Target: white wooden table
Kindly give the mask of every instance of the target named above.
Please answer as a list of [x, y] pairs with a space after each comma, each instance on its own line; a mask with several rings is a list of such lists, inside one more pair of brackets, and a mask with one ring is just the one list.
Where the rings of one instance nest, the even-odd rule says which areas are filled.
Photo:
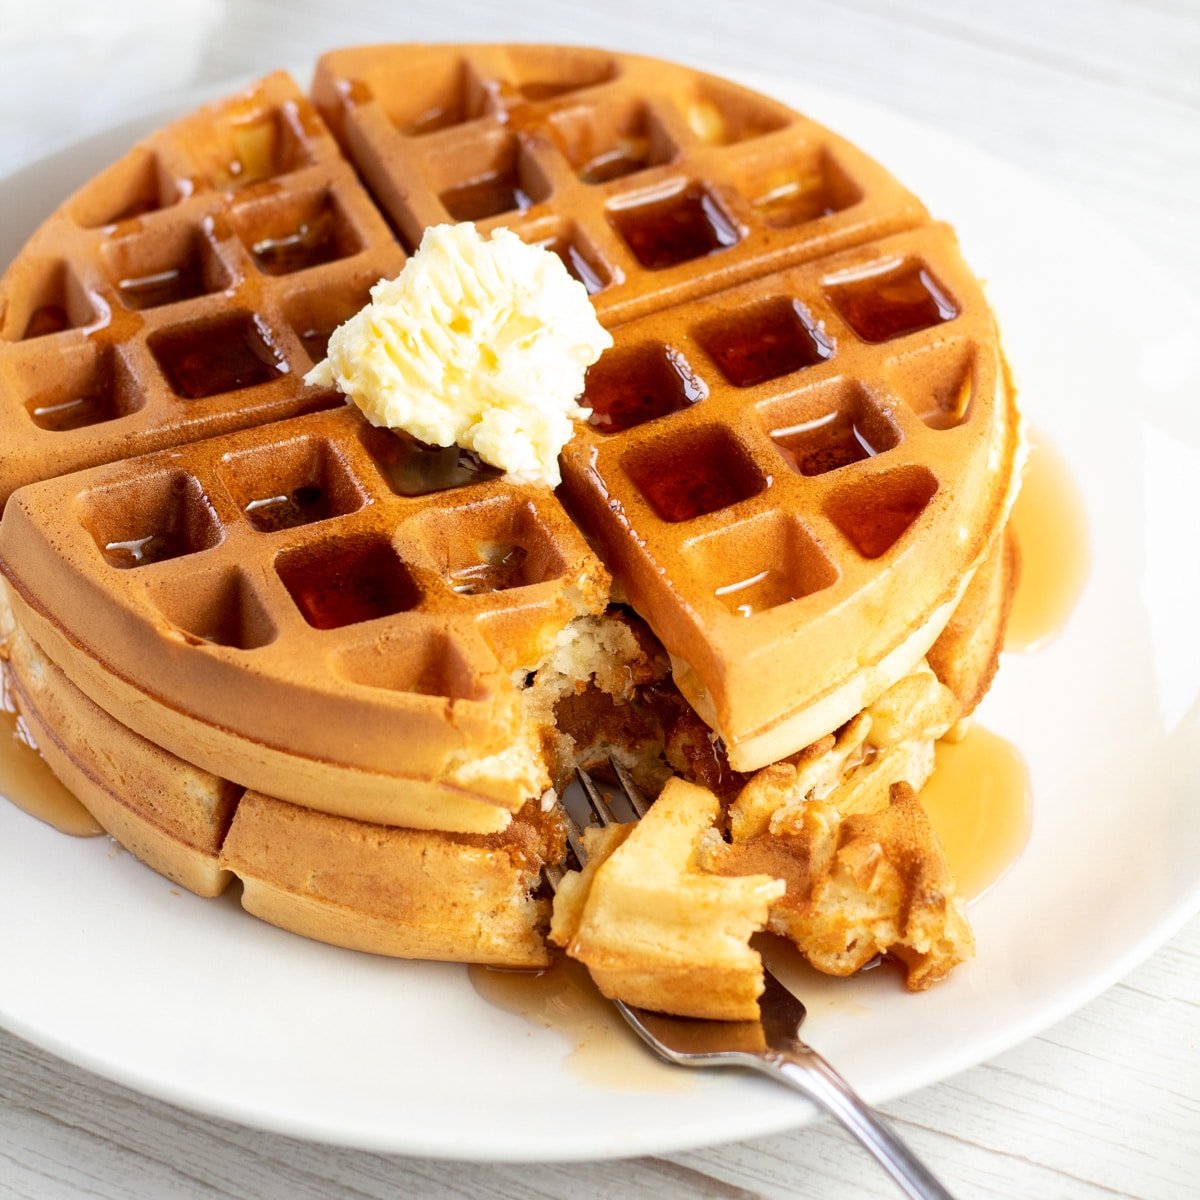
[[[1179, 281], [1200, 296], [1200, 0], [1018, 0], [940, 4], [933, 0], [610, 0], [584, 6], [538, 0], [407, 4], [396, 0], [228, 0], [166, 0], [154, 5], [112, 0], [101, 11], [81, 0], [0, 0], [0, 171], [49, 143], [121, 115], [121, 110], [183, 87], [310, 61], [323, 47], [379, 40], [572, 40], [789, 75], [875, 101], [968, 140], [1043, 177], [1115, 225]], [[306, 1144], [190, 1114], [115, 1086], [0, 1032], [0, 1197], [27, 1200], [84, 1196], [115, 1200], [182, 1200], [421, 1196], [440, 1197], [678, 1196], [887, 1197], [896, 1194], [866, 1157], [829, 1124], [744, 1143], [663, 1158], [574, 1166], [465, 1165], [413, 1160]], [[1198, 917], [1129, 977], [1070, 1018], [992, 1061], [885, 1107], [888, 1115], [963, 1197], [1140, 1197], [1173, 1200], [1200, 1196], [1200, 924]]]

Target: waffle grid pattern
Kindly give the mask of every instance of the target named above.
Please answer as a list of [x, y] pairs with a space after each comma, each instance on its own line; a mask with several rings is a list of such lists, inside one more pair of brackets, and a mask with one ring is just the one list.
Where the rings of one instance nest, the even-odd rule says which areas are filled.
[[[887, 609], [925, 593], [912, 617], [927, 616], [980, 554], [999, 495], [988, 477], [988, 448], [1006, 433], [992, 317], [945, 226], [929, 225], [623, 325], [616, 332], [617, 344], [591, 373], [585, 402], [602, 415], [613, 404], [629, 426], [609, 432], [596, 419], [564, 451], [564, 487], [630, 596], [668, 647], [708, 681], [724, 728], [751, 731], [785, 709], [799, 679], [834, 678], [849, 634], [866, 662], [889, 651], [896, 631]], [[858, 615], [864, 605], [879, 608], [878, 628], [862, 629]], [[880, 329], [888, 335], [882, 344], [867, 339]]]
[[[19, 593], [59, 597], [53, 617], [66, 628], [85, 632], [87, 650], [100, 661], [123, 664], [142, 686], [209, 723], [243, 729], [307, 757], [339, 761], [360, 770], [383, 771], [435, 775], [443, 758], [447, 704], [454, 708], [455, 741], [476, 754], [501, 743], [512, 722], [510, 673], [535, 664], [548, 648], [545, 640], [581, 611], [601, 611], [607, 599], [607, 576], [550, 491], [489, 480], [415, 497], [397, 493], [418, 446], [366, 425], [352, 408], [341, 408], [194, 444], [183, 457], [176, 450], [105, 466], [40, 484], [36, 509], [18, 492], [8, 509], [5, 542], [18, 547]], [[66, 511], [78, 519], [59, 523], [53, 548], [46, 544], [46, 513]], [[306, 707], [304, 744], [294, 747], [294, 710]], [[254, 686], [245, 685], [251, 655]]]
[[657, 61], [581, 49], [477, 46], [405, 48], [381, 47], [330, 53], [319, 62], [313, 98], [407, 248], [413, 248], [427, 225], [472, 218], [483, 230], [506, 224], [526, 240], [555, 248], [590, 288], [599, 315], [607, 326], [789, 263], [811, 259], [924, 221], [925, 209], [898, 182], [849, 144], [785, 107], [735, 85]]
[[[40, 612], [48, 653], [57, 629], [185, 721], [138, 732], [219, 771], [230, 747], [274, 746], [325, 771], [299, 795], [287, 791], [287, 771], [237, 777], [247, 787], [319, 807], [327, 784], [357, 795], [365, 773], [439, 778], [450, 761], [501, 751], [515, 726], [513, 672], [532, 665], [571, 616], [604, 608], [608, 578], [574, 521], [596, 539], [664, 643], [703, 676], [724, 725], [751, 730], [853, 643], [865, 661], [929, 611], [982, 553], [955, 533], [991, 529], [984, 509], [1000, 500], [980, 475], [1004, 434], [992, 319], [945, 226], [930, 225], [918, 201], [858, 151], [778, 104], [731, 85], [646, 59], [556, 48], [383, 47], [329, 54], [317, 67], [313, 109], [283, 76], [166, 130], [76, 195], [39, 233], [2, 282], [8, 300], [0, 333], [0, 432], [6, 446], [0, 493], [38, 476], [9, 501], [0, 531], [0, 560], [18, 595]], [[370, 429], [332, 394], [298, 386], [325, 329], [360, 305], [376, 276], [395, 272], [419, 231], [470, 206], [529, 240], [552, 245], [601, 286], [592, 299], [617, 340], [588, 383], [598, 416], [563, 456], [570, 516], [554, 495], [500, 484], [455, 451], [414, 464], [415, 446]], [[40, 428], [31, 415], [82, 388], [62, 377], [41, 384], [38, 363], [80, 361], [78, 381], [106, 354], [109, 391], [128, 411], [70, 432]], [[219, 326], [268, 348], [233, 362], [262, 382], [203, 395], [211, 367], [189, 363], [190, 330]], [[653, 359], [656, 385], [606, 408], [600, 393], [606, 373], [640, 379]], [[513, 810], [530, 795], [505, 793], [493, 776], [455, 785]], [[61, 309], [72, 329], [23, 337], [45, 307]], [[384, 820], [375, 783], [365, 808], [337, 799], [344, 814]], [[176, 286], [175, 271], [200, 293], [174, 303], [143, 303]], [[154, 707], [109, 698], [108, 710], [133, 724]], [[73, 680], [99, 703], [100, 674]], [[220, 728], [244, 740], [203, 742]], [[317, 264], [303, 231], [316, 225]]]
[[0, 503], [18, 486], [41, 478], [338, 404], [339, 397], [303, 387], [298, 378], [324, 350], [320, 338], [366, 302], [370, 284], [401, 269], [403, 254], [311, 106], [286, 77], [276, 74], [241, 96], [202, 111], [158, 134], [85, 187], [41, 228], [3, 279], [0, 331]]

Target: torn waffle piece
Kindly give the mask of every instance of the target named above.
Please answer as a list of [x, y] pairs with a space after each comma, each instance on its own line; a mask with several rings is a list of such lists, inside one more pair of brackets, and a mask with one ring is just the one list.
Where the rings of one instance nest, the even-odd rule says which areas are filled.
[[773, 835], [730, 844], [707, 843], [703, 868], [737, 876], [748, 871], [772, 872], [784, 882], [787, 891], [772, 907], [769, 928], [794, 942], [813, 966], [830, 975], [848, 976], [885, 954], [901, 964], [910, 990], [924, 990], [973, 954], [974, 941], [963, 905], [923, 808], [908, 783], [892, 784], [887, 808], [847, 816], [831, 803], [812, 800]]
[[758, 1016], [757, 999], [764, 987], [761, 958], [747, 943], [752, 934], [765, 926], [770, 905], [784, 894], [784, 882], [759, 874], [725, 878], [702, 871], [696, 864], [701, 841], [719, 815], [719, 800], [709, 791], [673, 778], [639, 823], [585, 831], [587, 861], [581, 872], [565, 875], [556, 895], [550, 938], [586, 966], [603, 994], [648, 1009], [719, 1020], [753, 1019]]

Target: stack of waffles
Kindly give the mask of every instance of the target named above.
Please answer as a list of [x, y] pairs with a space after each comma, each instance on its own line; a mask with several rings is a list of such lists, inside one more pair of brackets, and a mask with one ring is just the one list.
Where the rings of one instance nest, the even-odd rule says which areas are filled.
[[[784, 879], [768, 918], [821, 967], [844, 974], [891, 950], [921, 987], [969, 953], [971, 939], [935, 840], [913, 795], [931, 771], [933, 742], [969, 714], [992, 678], [1013, 579], [1003, 531], [1019, 475], [1020, 433], [990, 311], [948, 228], [861, 151], [780, 104], [713, 77], [648, 59], [577, 48], [388, 46], [333, 52], [319, 61], [311, 102], [282, 74], [158, 132], [74, 195], [36, 233], [0, 281], [0, 572], [9, 690], [44, 758], [111, 834], [159, 872], [205, 896], [240, 878], [247, 910], [305, 935], [383, 953], [519, 966], [546, 965], [550, 906], [540, 870], [565, 856], [557, 791], [576, 762], [620, 754], [649, 788], [681, 773], [717, 798], [688, 870]], [[563, 452], [560, 490], [511, 484], [464, 450], [429, 447], [369, 425], [335, 393], [303, 385], [334, 327], [364, 304], [376, 279], [396, 275], [428, 226], [458, 219], [507, 228], [557, 253], [586, 288], [616, 344], [590, 372], [583, 403], [594, 411]]]

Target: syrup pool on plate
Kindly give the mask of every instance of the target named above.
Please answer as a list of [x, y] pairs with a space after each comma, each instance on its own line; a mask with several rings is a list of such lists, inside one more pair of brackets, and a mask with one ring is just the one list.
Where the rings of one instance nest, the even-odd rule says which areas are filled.
[[502, 970], [475, 965], [467, 968], [471, 984], [480, 997], [495, 1007], [524, 1017], [529, 1023], [561, 1033], [573, 1047], [566, 1055], [566, 1067], [580, 1078], [599, 1087], [632, 1090], [682, 1091], [696, 1084], [696, 1075], [677, 1071], [653, 1059], [609, 1002], [601, 997], [582, 964], [560, 955], [551, 968], [539, 972]]
[[1006, 633], [1005, 650], [1030, 652], [1049, 641], [1063, 629], [1081, 594], [1089, 570], [1090, 553], [1086, 514], [1082, 497], [1064, 459], [1054, 447], [1034, 434], [1033, 447], [1010, 522], [1020, 551], [1021, 573]]
[[960, 895], [970, 902], [985, 893], [1018, 857], [1029, 837], [1032, 809], [1028, 770], [1019, 750], [1004, 738], [975, 724], [958, 743], [942, 740], [935, 747], [935, 770], [919, 796], [940, 841]]
[[[974, 725], [958, 743], [943, 740], [937, 744], [935, 772], [920, 797], [940, 838], [961, 894], [971, 900], [986, 891], [1018, 856], [1029, 836], [1032, 807], [1028, 773], [1018, 748], [987, 729]], [[1005, 637], [1005, 650], [1032, 651], [1052, 640], [1065, 626], [1087, 579], [1090, 549], [1083, 503], [1065, 460], [1052, 446], [1037, 436], [1010, 522], [1020, 552], [1021, 570]]]
[[55, 776], [32, 744], [24, 725], [13, 711], [5, 676], [3, 702], [0, 708], [0, 793], [19, 808], [63, 833], [75, 836], [94, 836], [104, 831], [84, 807]]

